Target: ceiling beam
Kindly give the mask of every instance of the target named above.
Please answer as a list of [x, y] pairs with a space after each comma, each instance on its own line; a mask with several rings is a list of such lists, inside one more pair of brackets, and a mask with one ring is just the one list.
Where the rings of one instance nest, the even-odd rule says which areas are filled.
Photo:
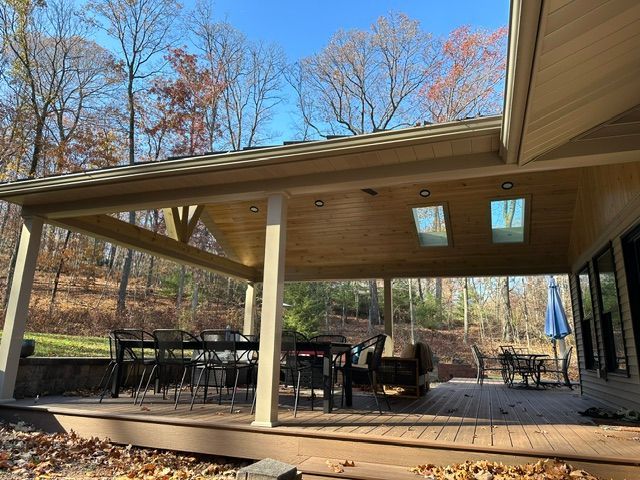
[[595, 163], [601, 165], [615, 163], [625, 163], [631, 161], [638, 161], [640, 158], [640, 133], [637, 134], [589, 139], [579, 139], [571, 141], [537, 157], [533, 163], [548, 161], [577, 161], [591, 164]]
[[247, 266], [224, 257], [218, 256], [165, 236], [107, 215], [93, 215], [84, 217], [64, 218], [48, 222], [54, 225], [125, 247], [130, 248], [174, 261], [178, 263], [200, 268], [242, 280], [257, 281], [261, 278], [260, 272], [254, 268]]

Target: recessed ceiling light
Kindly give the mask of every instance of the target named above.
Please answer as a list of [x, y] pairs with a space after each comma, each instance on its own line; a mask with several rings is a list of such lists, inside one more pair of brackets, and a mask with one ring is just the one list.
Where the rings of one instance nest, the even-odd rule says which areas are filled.
[[506, 181], [502, 183], [501, 188], [505, 190], [509, 190], [513, 188], [514, 187], [514, 183], [510, 181]]
[[323, 207], [324, 205], [324, 201], [322, 200], [316, 200], [314, 203], [316, 207]]
[[427, 189], [421, 189], [419, 193], [420, 196], [425, 198], [430, 196], [431, 194], [431, 192]]
[[254, 213], [258, 213], [259, 212], [259, 208], [257, 206], [253, 205], [249, 207], [249, 210]]

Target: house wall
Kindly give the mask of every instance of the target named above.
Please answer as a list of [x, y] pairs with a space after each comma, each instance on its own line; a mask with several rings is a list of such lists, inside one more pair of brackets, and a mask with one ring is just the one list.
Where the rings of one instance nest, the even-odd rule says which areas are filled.
[[[627, 164], [606, 166], [583, 169], [580, 178], [571, 237], [569, 256], [572, 266], [571, 291], [582, 393], [618, 406], [640, 409], [640, 371], [638, 359], [639, 346], [635, 344], [630, 307], [630, 294], [637, 296], [640, 292], [628, 292], [621, 237], [640, 222], [640, 162]], [[591, 259], [606, 246], [611, 242], [614, 252], [620, 304], [629, 369], [627, 375], [600, 372], [586, 369], [580, 318], [578, 287], [576, 275], [588, 261], [591, 276], [595, 281], [595, 272]], [[594, 313], [598, 335], [602, 336], [600, 315], [596, 306]], [[597, 293], [593, 281], [590, 289], [595, 307], [597, 304]], [[604, 352], [600, 341], [600, 358], [604, 358]], [[640, 318], [635, 322], [640, 325]]]

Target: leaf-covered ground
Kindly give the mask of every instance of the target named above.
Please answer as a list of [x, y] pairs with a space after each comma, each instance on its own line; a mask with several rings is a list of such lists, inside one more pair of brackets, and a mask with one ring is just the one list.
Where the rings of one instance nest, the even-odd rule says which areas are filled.
[[74, 433], [66, 434], [50, 434], [37, 431], [22, 423], [12, 425], [0, 424], [0, 479], [34, 479], [41, 480], [50, 479], [85, 480], [89, 479], [146, 480], [191, 480], [234, 479], [236, 470], [246, 464], [237, 461], [233, 463], [223, 458], [200, 457], [172, 452], [137, 448], [129, 446], [119, 446], [96, 438], [86, 439], [81, 438]]
[[431, 480], [513, 480], [517, 479], [528, 480], [599, 480], [597, 477], [583, 470], [575, 469], [568, 464], [553, 460], [545, 460], [534, 463], [513, 466], [494, 462], [483, 461], [469, 462], [443, 467], [432, 465], [420, 465], [411, 469], [411, 471], [423, 478]]

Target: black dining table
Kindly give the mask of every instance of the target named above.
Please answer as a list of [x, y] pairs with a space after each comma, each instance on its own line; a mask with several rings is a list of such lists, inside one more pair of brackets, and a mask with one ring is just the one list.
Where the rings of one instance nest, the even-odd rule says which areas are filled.
[[[312, 351], [323, 356], [323, 413], [331, 413], [334, 407], [333, 394], [334, 358], [340, 358], [344, 359], [344, 377], [345, 403], [348, 408], [352, 406], [351, 354], [350, 356], [351, 345], [347, 343], [327, 342], [297, 342], [297, 350], [302, 351]], [[112, 398], [118, 398], [122, 383], [122, 370], [119, 366], [124, 364], [124, 352], [128, 349], [147, 349], [152, 350], [156, 347], [154, 340], [121, 339], [116, 360], [118, 367], [113, 378], [111, 389]], [[237, 351], [255, 350], [259, 352], [259, 342], [240, 340], [235, 342]], [[202, 350], [203, 346], [201, 341], [184, 341], [181, 346], [186, 350]]]

